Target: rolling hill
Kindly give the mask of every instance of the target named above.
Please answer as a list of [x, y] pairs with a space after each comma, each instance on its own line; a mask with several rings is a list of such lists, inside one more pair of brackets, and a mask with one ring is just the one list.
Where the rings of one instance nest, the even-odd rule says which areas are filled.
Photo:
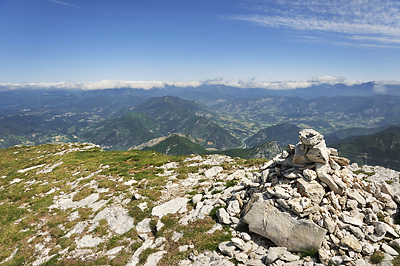
[[273, 141], [277, 142], [281, 146], [289, 144], [297, 143], [298, 139], [296, 136], [300, 129], [299, 127], [288, 123], [283, 123], [263, 129], [257, 132], [257, 133], [245, 140], [246, 146], [253, 147], [259, 145], [267, 141]]
[[359, 164], [378, 165], [395, 169], [400, 170], [400, 126], [395, 126], [386, 129], [380, 132], [370, 136], [366, 136], [352, 137], [345, 139], [338, 143], [330, 144], [330, 146], [337, 148], [340, 156], [344, 156], [350, 159], [350, 160]]
[[279, 146], [276, 142], [272, 141], [267, 141], [265, 142], [252, 148], [236, 149], [235, 149], [220, 151], [218, 153], [233, 157], [237, 157], [245, 159], [271, 159], [281, 152], [282, 152], [281, 148]]
[[155, 127], [152, 120], [141, 113], [131, 112], [117, 118], [104, 121], [101, 122], [84, 130], [80, 136], [81, 139], [90, 141], [100, 145], [106, 149], [119, 150], [126, 150], [133, 146], [157, 137], [160, 135], [151, 129]]
[[88, 128], [84, 130], [80, 136], [82, 140], [93, 142], [107, 149], [114, 149], [125, 150], [158, 137], [165, 136], [175, 133], [179, 133], [191, 136], [202, 145], [207, 148], [220, 149], [225, 149], [238, 147], [242, 144], [238, 140], [226, 130], [208, 119], [212, 114], [204, 107], [194, 102], [183, 100], [176, 97], [166, 96], [162, 97], [150, 98], [142, 104], [133, 108], [126, 109], [120, 117], [108, 119]]
[[142, 150], [150, 150], [162, 153], [168, 155], [180, 155], [201, 154], [207, 154], [208, 152], [204, 147], [199, 144], [192, 141], [186, 137], [180, 136], [177, 134], [173, 134], [162, 141], [153, 146], [143, 148]]

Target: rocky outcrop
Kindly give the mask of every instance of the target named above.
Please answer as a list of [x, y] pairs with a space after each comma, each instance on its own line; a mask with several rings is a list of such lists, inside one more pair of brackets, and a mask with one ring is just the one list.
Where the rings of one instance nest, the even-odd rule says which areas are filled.
[[[19, 176], [1, 176], [0, 190], [5, 191], [23, 187], [26, 194], [47, 185], [38, 170], [65, 161], [46, 175], [68, 171], [71, 175], [65, 184], [56, 179], [41, 193], [34, 196], [38, 199], [45, 198], [52, 201], [47, 206], [49, 215], [44, 211], [34, 214], [41, 217], [35, 227], [37, 231], [24, 231], [28, 237], [24, 240], [33, 251], [27, 264], [38, 265], [74, 260], [82, 262], [97, 260], [103, 265], [230, 265], [328, 265], [369, 265], [369, 257], [378, 251], [384, 254], [384, 265], [389, 265], [398, 254], [400, 243], [398, 217], [398, 205], [400, 201], [399, 172], [376, 166], [358, 166], [338, 156], [336, 150], [325, 147], [323, 137], [318, 132], [305, 130], [300, 133], [300, 141], [260, 167], [244, 164], [239, 160], [220, 155], [192, 156], [180, 161], [165, 160], [163, 165], [147, 165], [150, 160], [146, 157], [146, 175], [132, 171], [130, 176], [115, 174], [108, 170], [115, 166], [100, 164], [94, 168], [92, 153], [90, 157], [90, 164], [77, 168], [69, 166], [68, 159], [63, 155], [74, 149], [73, 145], [55, 150], [56, 161], [49, 160], [39, 165], [25, 164], [13, 171]], [[9, 247], [0, 263], [14, 263], [24, 250], [24, 245], [16, 244]], [[19, 201], [13, 208], [26, 208], [25, 216], [34, 212], [33, 206]], [[23, 216], [10, 222], [12, 226], [31, 226]], [[33, 150], [32, 154], [37, 157], [40, 150]], [[183, 170], [188, 171], [187, 176], [179, 175]], [[64, 246], [58, 246], [60, 235]], [[58, 224], [60, 217], [66, 224]], [[53, 224], [52, 232], [47, 229]], [[121, 257], [125, 263], [118, 263]], [[154, 169], [150, 175], [148, 169]]]
[[[399, 247], [399, 226], [394, 223], [393, 217], [397, 212], [397, 204], [400, 198], [397, 193], [399, 185], [392, 180], [398, 177], [390, 176], [391, 181], [386, 182], [384, 177], [378, 179], [376, 175], [359, 173], [364, 171], [368, 173], [371, 169], [362, 170], [355, 164], [351, 165], [348, 159], [339, 157], [335, 149], [327, 148], [322, 135], [313, 130], [301, 130], [299, 136], [299, 144], [289, 146], [284, 152], [265, 164], [250, 180], [242, 179], [242, 186], [230, 191], [230, 197], [223, 191], [226, 206], [230, 206], [232, 202], [241, 202], [241, 220], [236, 222], [234, 215], [223, 208], [218, 210], [217, 215], [221, 224], [229, 224], [232, 228], [241, 227], [242, 223], [247, 224], [252, 240], [256, 235], [272, 242], [278, 247], [266, 246], [263, 255], [258, 256], [246, 247], [246, 243], [241, 247], [233, 240], [221, 244], [219, 248], [222, 254], [236, 259], [249, 265], [302, 265], [327, 264], [366, 265], [368, 256], [379, 250], [385, 253], [385, 259], [388, 263], [398, 252], [389, 246]], [[296, 253], [315, 249], [317, 257], [308, 261], [298, 257], [292, 260]], [[247, 254], [254, 254], [248, 257], [241, 255], [243, 251]]]

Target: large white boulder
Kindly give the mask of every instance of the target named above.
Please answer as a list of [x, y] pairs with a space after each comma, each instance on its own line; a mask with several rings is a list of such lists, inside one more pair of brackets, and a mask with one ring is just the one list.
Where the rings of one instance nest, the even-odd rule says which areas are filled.
[[265, 200], [261, 197], [259, 197], [242, 219], [249, 225], [249, 230], [271, 240], [278, 246], [285, 247], [290, 251], [300, 251], [311, 248], [319, 249], [326, 234], [327, 230], [307, 220], [296, 219], [288, 213], [282, 212], [275, 208], [273, 200]]

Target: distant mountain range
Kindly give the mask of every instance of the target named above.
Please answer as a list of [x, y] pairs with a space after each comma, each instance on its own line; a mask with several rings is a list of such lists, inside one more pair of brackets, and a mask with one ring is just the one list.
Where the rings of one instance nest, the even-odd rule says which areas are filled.
[[[324, 134], [328, 144], [335, 143], [344, 149], [344, 142], [376, 134], [400, 123], [400, 85], [385, 85], [384, 90], [375, 88], [380, 84], [371, 82], [352, 86], [341, 84], [332, 85], [324, 84], [303, 89], [287, 90], [245, 89], [220, 85], [205, 85], [198, 87], [173, 87], [157, 88], [148, 90], [127, 88], [89, 91], [79, 90], [12, 90], [0, 89], [0, 149], [20, 144], [31, 145], [48, 143], [71, 142], [93, 142], [107, 149], [120, 150], [127, 150], [157, 138], [164, 137], [177, 133], [187, 136], [190, 143], [176, 136], [154, 148], [165, 152], [166, 146], [172, 154], [177, 150], [198, 153], [214, 151], [234, 151], [244, 157], [256, 156], [257, 152], [242, 148], [254, 148], [274, 140], [279, 146], [298, 143], [296, 137], [300, 128], [313, 128]], [[174, 140], [179, 144], [176, 149], [172, 147]], [[389, 94], [377, 94], [383, 91]], [[351, 159], [352, 155], [345, 155]]]
[[337, 143], [334, 143], [329, 146], [337, 148], [341, 156], [347, 157], [352, 161], [361, 165], [365, 164], [372, 165], [380, 165], [394, 169], [400, 170], [400, 125], [395, 127], [390, 127], [373, 135], [365, 136], [352, 136], [344, 139]]

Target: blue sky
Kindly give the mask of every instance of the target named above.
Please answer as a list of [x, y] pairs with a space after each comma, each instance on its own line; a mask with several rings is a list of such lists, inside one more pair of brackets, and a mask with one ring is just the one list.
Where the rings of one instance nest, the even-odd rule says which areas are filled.
[[347, 81], [400, 80], [400, 2], [391, 0], [291, 0], [130, 0], [0, 0], [0, 83], [17, 83], [94, 82], [104, 80], [147, 81], [201, 81], [221, 78], [226, 81], [255, 80], [270, 82], [277, 81], [308, 81], [322, 77]]

